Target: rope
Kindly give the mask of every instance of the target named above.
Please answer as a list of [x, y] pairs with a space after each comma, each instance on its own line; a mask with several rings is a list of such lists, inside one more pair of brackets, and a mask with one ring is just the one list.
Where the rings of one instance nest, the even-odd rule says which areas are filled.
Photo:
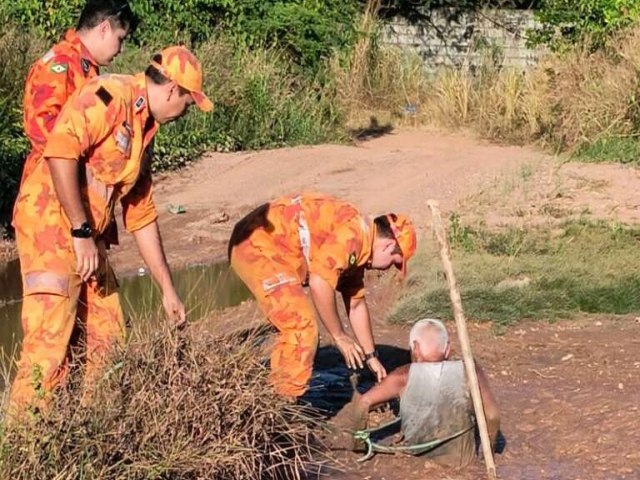
[[368, 460], [373, 457], [376, 453], [408, 453], [418, 455], [424, 453], [473, 429], [473, 425], [442, 439], [437, 439], [424, 443], [416, 445], [386, 446], [373, 442], [370, 437], [371, 434], [389, 427], [399, 422], [400, 418], [394, 420], [381, 426], [371, 429], [360, 430], [353, 433], [354, 439], [362, 441], [366, 444], [367, 451], [365, 455], [357, 460], [357, 462], [363, 462]]

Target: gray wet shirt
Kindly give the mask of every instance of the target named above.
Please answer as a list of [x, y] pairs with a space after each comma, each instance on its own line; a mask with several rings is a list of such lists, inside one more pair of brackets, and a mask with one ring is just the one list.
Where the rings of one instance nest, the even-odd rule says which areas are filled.
[[[464, 365], [462, 361], [446, 361], [438, 363], [432, 362], [411, 363], [407, 385], [400, 399], [400, 411], [401, 425], [405, 443], [409, 445], [417, 445], [437, 439], [443, 439], [468, 428], [475, 424], [473, 409], [465, 379]], [[450, 466], [460, 466], [468, 464], [475, 456], [475, 434], [473, 429], [424, 454], [438, 463]]]

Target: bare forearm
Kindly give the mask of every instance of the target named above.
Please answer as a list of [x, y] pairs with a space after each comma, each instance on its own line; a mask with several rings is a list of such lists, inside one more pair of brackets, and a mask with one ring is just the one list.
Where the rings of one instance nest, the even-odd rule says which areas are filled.
[[372, 353], [375, 349], [375, 345], [368, 307], [364, 299], [360, 299], [351, 301], [349, 312], [349, 318], [352, 329], [358, 342], [363, 348], [366, 353]]
[[80, 189], [78, 169], [78, 162], [75, 160], [56, 158], [49, 158], [48, 162], [51, 173], [53, 183], [56, 194], [65, 213], [69, 219], [73, 228], [79, 228], [88, 218], [82, 200]]
[[345, 334], [336, 307], [335, 292], [331, 286], [324, 279], [314, 274], [310, 274], [309, 284], [312, 298], [317, 311], [323, 324], [329, 333], [334, 339]]
[[374, 386], [361, 397], [361, 402], [370, 410], [375, 408], [380, 405], [399, 397], [403, 392], [407, 382], [409, 368], [409, 364], [396, 369], [392, 372], [380, 383]]
[[170, 271], [163, 248], [159, 230], [157, 222], [155, 221], [141, 229], [133, 232], [139, 251], [144, 261], [148, 267], [152, 276], [156, 282], [163, 291], [168, 288], [173, 289], [173, 283]]

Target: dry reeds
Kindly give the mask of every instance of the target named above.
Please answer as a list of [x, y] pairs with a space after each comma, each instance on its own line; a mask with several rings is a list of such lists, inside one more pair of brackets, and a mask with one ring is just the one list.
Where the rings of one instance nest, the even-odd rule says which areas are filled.
[[92, 401], [83, 407], [71, 387], [58, 394], [50, 414], [23, 424], [11, 426], [3, 433], [0, 444], [0, 476], [17, 480], [39, 478], [74, 479], [278, 479], [299, 479], [311, 460], [315, 443], [312, 434], [313, 421], [306, 417], [302, 409], [273, 394], [267, 380], [267, 370], [249, 343], [238, 338], [209, 337], [203, 334], [191, 336], [163, 331], [134, 340], [104, 377]]
[[[339, 100], [349, 120], [367, 118], [373, 113], [394, 118], [400, 124], [409, 116], [413, 122], [441, 128], [468, 128], [487, 138], [517, 144], [540, 142], [561, 149], [571, 151], [607, 138], [634, 137], [640, 134], [640, 110], [638, 106], [640, 74], [640, 25], [627, 31], [609, 44], [608, 49], [594, 53], [580, 45], [565, 53], [548, 55], [541, 60], [537, 67], [527, 70], [503, 67], [489, 54], [482, 55], [480, 68], [443, 68], [436, 72], [426, 71], [418, 54], [378, 42], [380, 26], [372, 15], [364, 15], [360, 30], [363, 36], [347, 59], [334, 59], [332, 64]], [[374, 13], [378, 2], [370, 1]]]

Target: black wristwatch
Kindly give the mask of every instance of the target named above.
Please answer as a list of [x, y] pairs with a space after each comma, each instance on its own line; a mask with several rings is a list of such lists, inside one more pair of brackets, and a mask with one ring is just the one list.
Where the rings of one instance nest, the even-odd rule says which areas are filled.
[[366, 362], [373, 358], [378, 358], [379, 356], [377, 350], [374, 350], [373, 352], [365, 354], [364, 357], [365, 362]]
[[82, 238], [86, 239], [91, 237], [93, 233], [93, 230], [91, 226], [88, 222], [83, 222], [79, 228], [75, 229], [71, 227], [71, 236], [75, 238]]

